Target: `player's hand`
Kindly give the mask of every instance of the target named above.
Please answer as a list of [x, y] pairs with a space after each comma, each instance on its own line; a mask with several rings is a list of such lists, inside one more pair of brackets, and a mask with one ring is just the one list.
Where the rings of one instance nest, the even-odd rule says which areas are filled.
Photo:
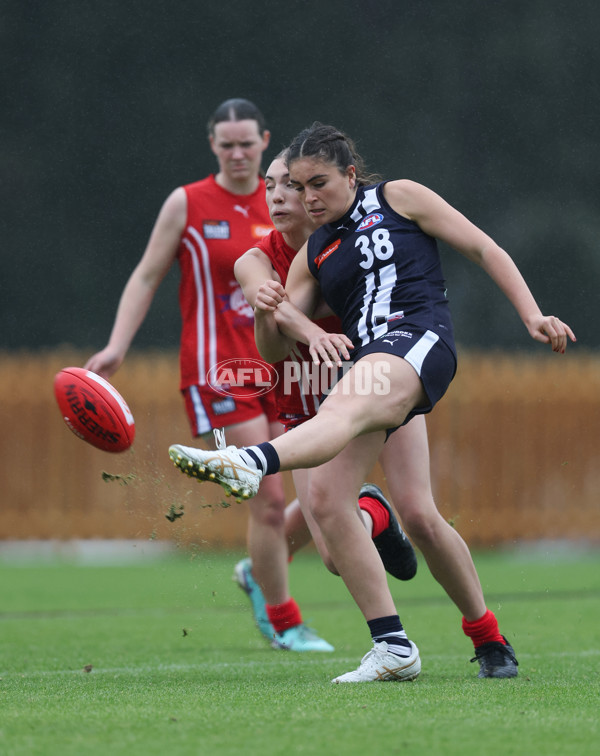
[[339, 334], [322, 332], [311, 339], [309, 346], [309, 350], [315, 364], [320, 364], [322, 361], [326, 366], [331, 367], [335, 366], [342, 367], [342, 359], [347, 360], [350, 358], [349, 350], [354, 348], [350, 339], [344, 334]]
[[116, 372], [123, 362], [124, 356], [107, 346], [106, 348], [92, 356], [85, 364], [83, 368], [94, 372], [107, 380]]
[[576, 338], [571, 328], [565, 323], [555, 316], [545, 316], [540, 314], [532, 319], [527, 325], [528, 330], [532, 338], [543, 343], [550, 344], [554, 352], [560, 353], [564, 353], [569, 339], [575, 343]]
[[280, 282], [273, 280], [266, 280], [259, 288], [256, 295], [255, 304], [255, 310], [260, 310], [269, 312], [273, 312], [281, 302], [286, 299], [285, 289]]

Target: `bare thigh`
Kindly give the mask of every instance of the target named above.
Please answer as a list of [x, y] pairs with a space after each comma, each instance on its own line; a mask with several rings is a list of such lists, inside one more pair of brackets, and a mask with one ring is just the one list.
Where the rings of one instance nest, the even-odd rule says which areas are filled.
[[412, 409], [424, 403], [426, 399], [421, 381], [413, 367], [401, 357], [380, 353], [373, 353], [364, 357], [350, 369], [336, 385], [319, 410], [318, 417], [324, 413], [337, 415], [350, 421], [356, 435], [397, 426], [401, 424]]
[[330, 512], [352, 511], [358, 515], [358, 494], [363, 483], [375, 464], [384, 442], [385, 435], [382, 431], [362, 435], [354, 439], [333, 459], [310, 471], [308, 496], [310, 510], [317, 520]]

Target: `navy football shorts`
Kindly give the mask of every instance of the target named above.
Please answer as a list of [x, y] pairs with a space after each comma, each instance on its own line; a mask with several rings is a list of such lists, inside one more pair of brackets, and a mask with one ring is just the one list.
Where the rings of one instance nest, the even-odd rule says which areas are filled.
[[[351, 361], [355, 363], [365, 356], [377, 353], [391, 354], [404, 358], [415, 369], [423, 384], [428, 403], [416, 408], [410, 412], [403, 424], [405, 424], [415, 415], [429, 413], [445, 393], [456, 373], [457, 361], [455, 352], [435, 332], [407, 326], [401, 329], [395, 329], [351, 353]], [[387, 430], [388, 437], [399, 426]]]

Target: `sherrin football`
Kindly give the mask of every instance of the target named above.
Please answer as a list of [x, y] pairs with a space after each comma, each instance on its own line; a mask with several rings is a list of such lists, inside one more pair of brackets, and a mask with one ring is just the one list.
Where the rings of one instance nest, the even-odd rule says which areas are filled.
[[133, 416], [126, 402], [116, 389], [106, 380], [93, 372], [77, 367], [66, 367], [56, 374], [54, 381], [54, 392], [65, 423], [75, 435], [96, 447], [107, 452], [121, 452], [127, 450], [132, 445], [135, 435], [135, 425]]

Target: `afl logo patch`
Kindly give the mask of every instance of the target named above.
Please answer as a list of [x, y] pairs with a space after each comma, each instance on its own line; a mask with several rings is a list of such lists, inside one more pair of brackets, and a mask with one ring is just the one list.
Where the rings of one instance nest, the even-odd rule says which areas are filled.
[[383, 220], [383, 215], [380, 213], [372, 213], [364, 218], [358, 227], [356, 231], [362, 231], [366, 229], [370, 228], [379, 223]]

